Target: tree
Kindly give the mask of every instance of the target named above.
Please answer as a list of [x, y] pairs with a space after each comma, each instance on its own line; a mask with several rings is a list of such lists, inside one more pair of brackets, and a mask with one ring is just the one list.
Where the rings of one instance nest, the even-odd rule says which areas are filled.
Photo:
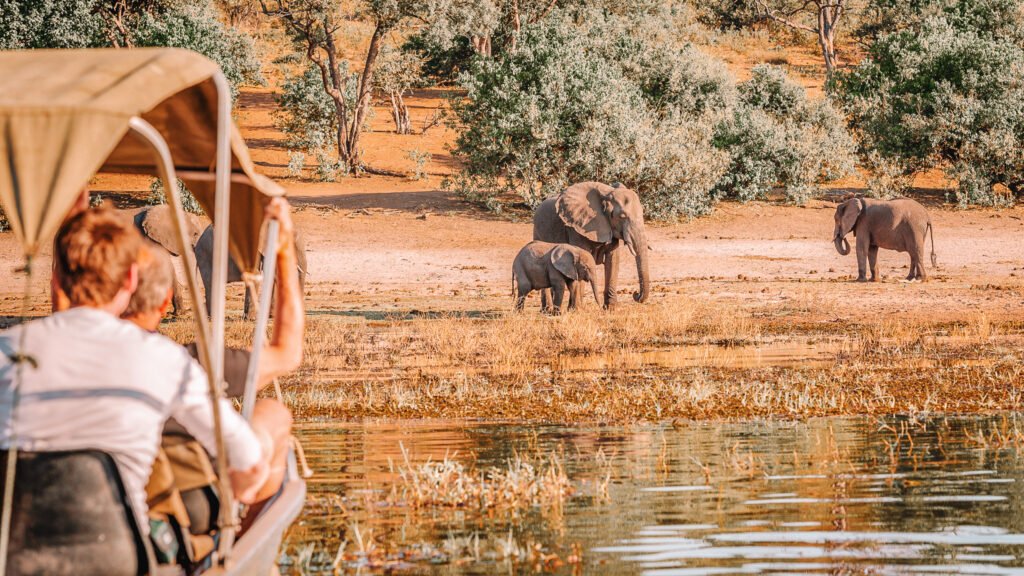
[[[374, 26], [361, 71], [354, 77], [346, 73], [342, 63], [336, 35], [346, 18], [339, 3], [328, 0], [260, 0], [262, 12], [282, 23], [290, 34], [293, 43], [301, 55], [319, 71], [322, 87], [333, 103], [336, 120], [335, 142], [339, 159], [352, 169], [366, 169], [361, 160], [359, 141], [370, 107], [376, 66], [385, 37], [424, 9], [424, 5], [416, 0], [363, 0], [350, 16], [368, 21]], [[353, 99], [346, 98], [351, 82], [355, 82]]]
[[[815, 35], [821, 50], [827, 74], [831, 75], [839, 62], [836, 52], [835, 44], [837, 31], [849, 6], [850, 0], [754, 0], [760, 16], [792, 29]], [[802, 20], [807, 18], [811, 23]]]
[[956, 197], [961, 204], [995, 204], [1007, 201], [1000, 185], [1014, 195], [1024, 194], [1024, 88], [1020, 82], [1020, 71], [1024, 69], [1024, 51], [1018, 37], [1022, 22], [1019, 10], [1000, 0], [951, 0], [930, 8], [928, 14], [910, 21], [905, 29], [879, 36], [871, 46], [869, 57], [852, 71], [838, 73], [828, 88], [845, 109], [862, 155], [882, 161], [891, 172], [894, 166], [907, 175], [934, 168], [942, 168], [955, 186]]
[[411, 134], [411, 125], [408, 108], [403, 97], [421, 79], [419, 59], [412, 54], [387, 47], [381, 52], [378, 79], [379, 90], [390, 100], [392, 116], [398, 134]]
[[201, 53], [219, 64], [235, 91], [241, 83], [261, 83], [260, 66], [252, 40], [244, 34], [223, 24], [208, 0], [0, 0], [0, 37], [0, 49], [171, 46], [185, 48]]
[[834, 177], [850, 166], [850, 145], [841, 118], [829, 105], [808, 103], [803, 90], [775, 69], [757, 70], [755, 80], [736, 87], [725, 65], [690, 45], [677, 47], [665, 42], [660, 16], [637, 20], [599, 10], [581, 18], [579, 11], [558, 10], [541, 22], [523, 28], [517, 50], [497, 58], [478, 58], [460, 79], [468, 94], [453, 106], [459, 134], [454, 153], [464, 161], [465, 171], [450, 184], [466, 196], [495, 206], [498, 193], [514, 193], [532, 205], [573, 182], [586, 180], [621, 181], [639, 192], [647, 213], [656, 218], [691, 217], [709, 212], [717, 197], [728, 195], [744, 200], [762, 196], [770, 189], [783, 186], [793, 201], [803, 201], [816, 182]]

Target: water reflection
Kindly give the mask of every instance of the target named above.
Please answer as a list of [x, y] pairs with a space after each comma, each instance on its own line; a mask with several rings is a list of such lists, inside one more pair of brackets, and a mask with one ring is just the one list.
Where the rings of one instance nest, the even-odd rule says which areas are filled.
[[[1024, 520], [1021, 491], [1024, 468], [1018, 454], [1024, 443], [1014, 415], [980, 418], [934, 418], [922, 420], [859, 418], [819, 419], [803, 422], [693, 423], [679, 426], [591, 427], [576, 428], [440, 422], [354, 425], [306, 424], [299, 429], [312, 465], [319, 472], [310, 484], [312, 503], [289, 539], [291, 551], [306, 550], [302, 565], [292, 564], [292, 573], [330, 570], [340, 542], [372, 542], [415, 572], [446, 574], [483, 574], [521, 571], [523, 558], [502, 554], [512, 540], [549, 560], [531, 567], [557, 572], [675, 574], [899, 573], [1024, 574]], [[473, 510], [410, 510], [396, 496], [396, 471], [408, 458], [411, 463], [452, 457], [481, 469], [504, 465], [514, 452], [556, 454], [578, 491], [560, 508], [481, 513]], [[358, 567], [354, 552], [338, 563], [345, 570]], [[582, 551], [582, 564], [567, 562], [575, 550]], [[408, 550], [429, 550], [417, 557]]]

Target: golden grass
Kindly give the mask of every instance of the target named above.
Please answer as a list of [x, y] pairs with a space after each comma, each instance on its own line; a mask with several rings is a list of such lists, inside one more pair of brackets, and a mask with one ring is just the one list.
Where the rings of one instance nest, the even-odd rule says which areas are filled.
[[[485, 318], [457, 315], [393, 319], [373, 323], [326, 317], [308, 318], [304, 365], [283, 381], [286, 399], [300, 417], [486, 418], [564, 422], [766, 417], [793, 418], [827, 415], [935, 412], [984, 412], [1021, 409], [1024, 392], [1020, 363], [1023, 326], [982, 315], [956, 322], [937, 322], [924, 319], [841, 320], [834, 316], [835, 305], [825, 297], [800, 291], [768, 308], [737, 309], [695, 300], [622, 307], [607, 313], [592, 306], [560, 317], [507, 313]], [[692, 363], [673, 366], [630, 364], [615, 354], [654, 351], [670, 356], [687, 347], [695, 356]], [[776, 345], [807, 352], [807, 358], [761, 365], [743, 362]], [[245, 347], [251, 339], [251, 324], [235, 321], [227, 325], [227, 344]], [[164, 332], [182, 342], [190, 338], [192, 327], [185, 319], [165, 323]], [[826, 353], [810, 361], [816, 342], [827, 342]]]

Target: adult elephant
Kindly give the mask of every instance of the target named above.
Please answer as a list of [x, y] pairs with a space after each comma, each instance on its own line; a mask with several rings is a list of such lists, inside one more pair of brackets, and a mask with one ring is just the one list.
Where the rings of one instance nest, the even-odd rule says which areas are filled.
[[834, 217], [833, 243], [838, 253], [844, 256], [850, 254], [851, 248], [846, 236], [852, 232], [856, 238], [856, 252], [858, 264], [858, 282], [866, 282], [869, 268], [872, 281], [878, 281], [877, 256], [879, 248], [909, 253], [911, 262], [907, 281], [924, 281], [928, 278], [925, 271], [926, 235], [931, 234], [931, 260], [933, 268], [938, 265], [934, 247], [934, 235], [930, 216], [922, 205], [911, 199], [897, 199], [888, 201], [855, 197], [838, 204]]
[[612, 307], [617, 301], [616, 289], [620, 253], [617, 249], [621, 240], [635, 257], [640, 290], [633, 294], [634, 301], [646, 302], [650, 292], [649, 259], [642, 203], [634, 191], [617, 184], [611, 186], [596, 182], [582, 182], [571, 186], [558, 195], [542, 201], [534, 216], [533, 239], [553, 243], [566, 243], [585, 249], [593, 255], [597, 264], [603, 264], [605, 273], [604, 307]]
[[[213, 228], [211, 224], [203, 231], [195, 245], [196, 264], [207, 296], [206, 300], [207, 314], [210, 314], [211, 304], [209, 297], [212, 278], [213, 254]], [[300, 292], [304, 294], [304, 288], [307, 271], [306, 247], [303, 234], [296, 229], [294, 239], [298, 269]], [[227, 283], [241, 282], [243, 280], [241, 271], [233, 259], [229, 257], [228, 266]], [[246, 286], [243, 312], [245, 319], [254, 319], [254, 309], [251, 305], [252, 297], [248, 286]]]
[[[172, 302], [172, 312], [177, 315], [184, 310], [185, 300], [184, 260], [181, 254], [173, 219], [172, 207], [166, 204], [142, 208], [134, 214], [133, 219], [134, 224], [143, 236], [167, 252], [171, 257], [175, 272]], [[195, 244], [202, 228], [200, 218], [194, 214], [186, 213], [186, 232], [189, 238], [191, 246]]]

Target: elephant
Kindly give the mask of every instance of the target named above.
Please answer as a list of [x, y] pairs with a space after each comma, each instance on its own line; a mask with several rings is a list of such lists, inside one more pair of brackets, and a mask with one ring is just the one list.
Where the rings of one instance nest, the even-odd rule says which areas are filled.
[[850, 254], [850, 246], [845, 237], [852, 231], [856, 238], [856, 249], [858, 264], [858, 283], [867, 281], [867, 266], [870, 262], [871, 281], [878, 281], [877, 256], [879, 247], [909, 253], [911, 259], [910, 270], [907, 280], [927, 281], [924, 265], [926, 235], [931, 234], [931, 262], [933, 267], [938, 266], [934, 246], [934, 232], [929, 215], [922, 205], [912, 199], [899, 199], [885, 201], [856, 197], [846, 200], [837, 206], [834, 218], [835, 222], [833, 241], [837, 251], [844, 256]]
[[617, 300], [616, 288], [619, 262], [617, 248], [621, 240], [635, 257], [639, 282], [639, 291], [633, 294], [634, 301], [642, 303], [646, 301], [650, 293], [650, 278], [648, 266], [648, 247], [642, 203], [634, 191], [618, 184], [608, 185], [596, 182], [582, 182], [571, 186], [556, 196], [544, 200], [537, 208], [533, 222], [533, 239], [553, 243], [567, 243], [588, 251], [599, 265], [603, 264], [605, 273], [604, 306], [609, 308], [615, 305]]
[[[207, 314], [211, 313], [211, 305], [209, 297], [212, 278], [213, 254], [213, 226], [209, 225], [203, 231], [195, 245], [196, 264], [207, 296], [206, 300]], [[307, 253], [304, 235], [296, 229], [294, 241], [299, 278], [299, 290], [303, 295], [307, 272]], [[228, 264], [227, 283], [242, 282], [242, 273], [232, 257], [228, 257]], [[248, 287], [246, 287], [243, 309], [244, 318], [252, 320], [255, 315], [254, 310], [251, 305], [252, 296]]]
[[[132, 216], [134, 224], [141, 234], [155, 245], [160, 247], [170, 255], [175, 269], [172, 302], [172, 314], [180, 314], [184, 309], [184, 295], [187, 293], [181, 271], [184, 265], [174, 225], [172, 207], [166, 204], [142, 208]], [[189, 250], [195, 244], [202, 229], [201, 222], [198, 216], [186, 212], [186, 233], [190, 241]]]
[[553, 307], [549, 311], [545, 303], [543, 310], [557, 314], [561, 312], [563, 298], [567, 288], [569, 292], [568, 310], [577, 309], [579, 290], [579, 282], [589, 282], [596, 303], [601, 305], [596, 286], [596, 262], [590, 253], [580, 248], [567, 244], [556, 244], [537, 241], [532, 241], [522, 248], [513, 262], [513, 293], [516, 311], [522, 311], [526, 296], [533, 290], [551, 289], [553, 294]]

